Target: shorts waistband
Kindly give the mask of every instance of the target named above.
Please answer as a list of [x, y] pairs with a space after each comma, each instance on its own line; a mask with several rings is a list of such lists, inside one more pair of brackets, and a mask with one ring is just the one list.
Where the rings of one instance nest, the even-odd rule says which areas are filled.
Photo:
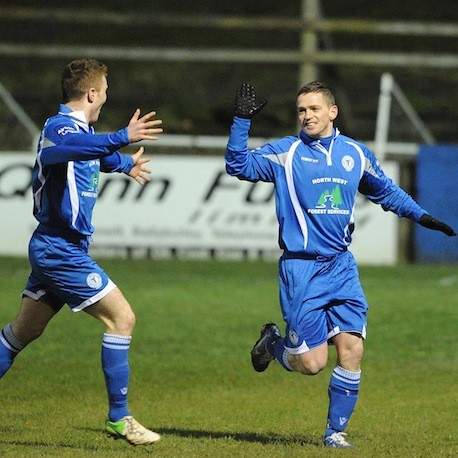
[[322, 262], [329, 261], [346, 252], [348, 248], [346, 248], [341, 252], [335, 254], [327, 256], [318, 254], [310, 254], [298, 252], [284, 251], [282, 255], [282, 259], [294, 259], [313, 260]]
[[79, 233], [67, 230], [46, 225], [40, 223], [34, 232], [41, 234], [50, 235], [54, 236], [61, 237], [71, 242], [75, 243], [79, 243], [83, 241], [90, 241], [92, 236], [87, 236]]

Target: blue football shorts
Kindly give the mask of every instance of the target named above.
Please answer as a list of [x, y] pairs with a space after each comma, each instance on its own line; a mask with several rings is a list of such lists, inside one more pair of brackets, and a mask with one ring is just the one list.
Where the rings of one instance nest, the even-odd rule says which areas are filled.
[[353, 255], [348, 250], [327, 261], [322, 261], [280, 257], [279, 265], [280, 301], [284, 320], [286, 324], [285, 348], [292, 354], [301, 354], [328, 341], [334, 336], [343, 332], [349, 332], [358, 334], [365, 338], [366, 334], [368, 304], [364, 295], [360, 281], [357, 267]]
[[32, 270], [25, 288], [22, 294], [36, 300], [41, 300], [47, 303], [57, 312], [65, 303], [75, 312], [82, 310], [100, 300], [117, 287], [103, 270], [88, 254], [89, 242], [86, 238], [69, 240], [60, 236], [41, 233], [36, 231], [31, 238], [29, 245], [29, 258]]

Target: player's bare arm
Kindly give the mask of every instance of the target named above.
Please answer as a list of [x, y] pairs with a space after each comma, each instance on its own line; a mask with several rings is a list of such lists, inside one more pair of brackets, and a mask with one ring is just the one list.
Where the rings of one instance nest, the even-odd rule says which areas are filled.
[[131, 156], [133, 160], [134, 165], [130, 172], [129, 171], [129, 175], [133, 178], [142, 186], [150, 181], [151, 170], [144, 165], [149, 162], [151, 158], [144, 157], [142, 156], [144, 152], [144, 147], [140, 147], [138, 151]]
[[150, 112], [140, 117], [141, 112], [140, 109], [137, 109], [129, 122], [128, 127], [128, 136], [131, 143], [137, 142], [143, 140], [156, 140], [159, 138], [154, 134], [158, 134], [163, 132], [163, 128], [159, 127], [162, 123], [162, 120], [156, 119], [152, 119], [156, 115], [155, 111]]

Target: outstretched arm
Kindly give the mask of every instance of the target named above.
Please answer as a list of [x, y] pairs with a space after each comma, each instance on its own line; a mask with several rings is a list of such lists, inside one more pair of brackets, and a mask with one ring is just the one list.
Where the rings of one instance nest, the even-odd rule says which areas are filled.
[[63, 162], [95, 159], [99, 158], [107, 163], [107, 168], [113, 168], [111, 155], [123, 146], [143, 140], [158, 140], [156, 135], [164, 131], [160, 126], [163, 120], [152, 120], [156, 113], [152, 111], [140, 117], [140, 109], [137, 109], [130, 120], [128, 126], [118, 131], [107, 134], [99, 134], [85, 135], [76, 130], [73, 122], [67, 120], [63, 124], [59, 119], [59, 123], [47, 124], [42, 135], [39, 152], [43, 165], [50, 165]]
[[370, 151], [366, 149], [365, 153], [366, 159], [366, 168], [359, 186], [359, 191], [365, 195], [374, 202], [382, 205], [383, 209], [387, 211], [391, 211], [402, 217], [407, 217], [415, 221], [424, 227], [434, 230], [440, 231], [449, 236], [456, 236], [455, 231], [448, 225], [432, 217], [411, 198], [407, 193], [385, 176], [378, 162]]
[[428, 214], [424, 214], [418, 221], [420, 225], [429, 229], [436, 230], [440, 231], [449, 236], [455, 236], [457, 235], [453, 228], [442, 222], [432, 217]]
[[[149, 158], [141, 157], [144, 151], [142, 146], [136, 153], [131, 156], [125, 155], [117, 151], [109, 156], [100, 158], [101, 172], [123, 172], [133, 177], [140, 185], [144, 185], [149, 179], [150, 170], [144, 167], [145, 163], [149, 162]], [[160, 126], [163, 122], [160, 120], [151, 120], [157, 113], [153, 111], [141, 117], [140, 116], [140, 110], [137, 109], [129, 122], [129, 125], [125, 128], [130, 143], [137, 142], [143, 140], [156, 140], [159, 138], [155, 135], [164, 131]]]

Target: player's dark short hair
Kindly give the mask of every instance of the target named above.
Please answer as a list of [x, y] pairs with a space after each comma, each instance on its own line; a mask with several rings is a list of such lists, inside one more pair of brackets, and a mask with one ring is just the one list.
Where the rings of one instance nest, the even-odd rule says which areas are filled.
[[101, 80], [101, 76], [107, 76], [108, 70], [106, 65], [101, 62], [94, 59], [82, 59], [70, 62], [65, 68], [62, 75], [61, 84], [63, 99], [63, 103], [81, 99], [90, 88], [93, 87], [100, 90]]
[[314, 93], [322, 93], [324, 97], [328, 102], [331, 106], [336, 104], [335, 98], [331, 90], [326, 84], [322, 82], [315, 81], [307, 84], [302, 87], [297, 93], [296, 98], [303, 94]]

